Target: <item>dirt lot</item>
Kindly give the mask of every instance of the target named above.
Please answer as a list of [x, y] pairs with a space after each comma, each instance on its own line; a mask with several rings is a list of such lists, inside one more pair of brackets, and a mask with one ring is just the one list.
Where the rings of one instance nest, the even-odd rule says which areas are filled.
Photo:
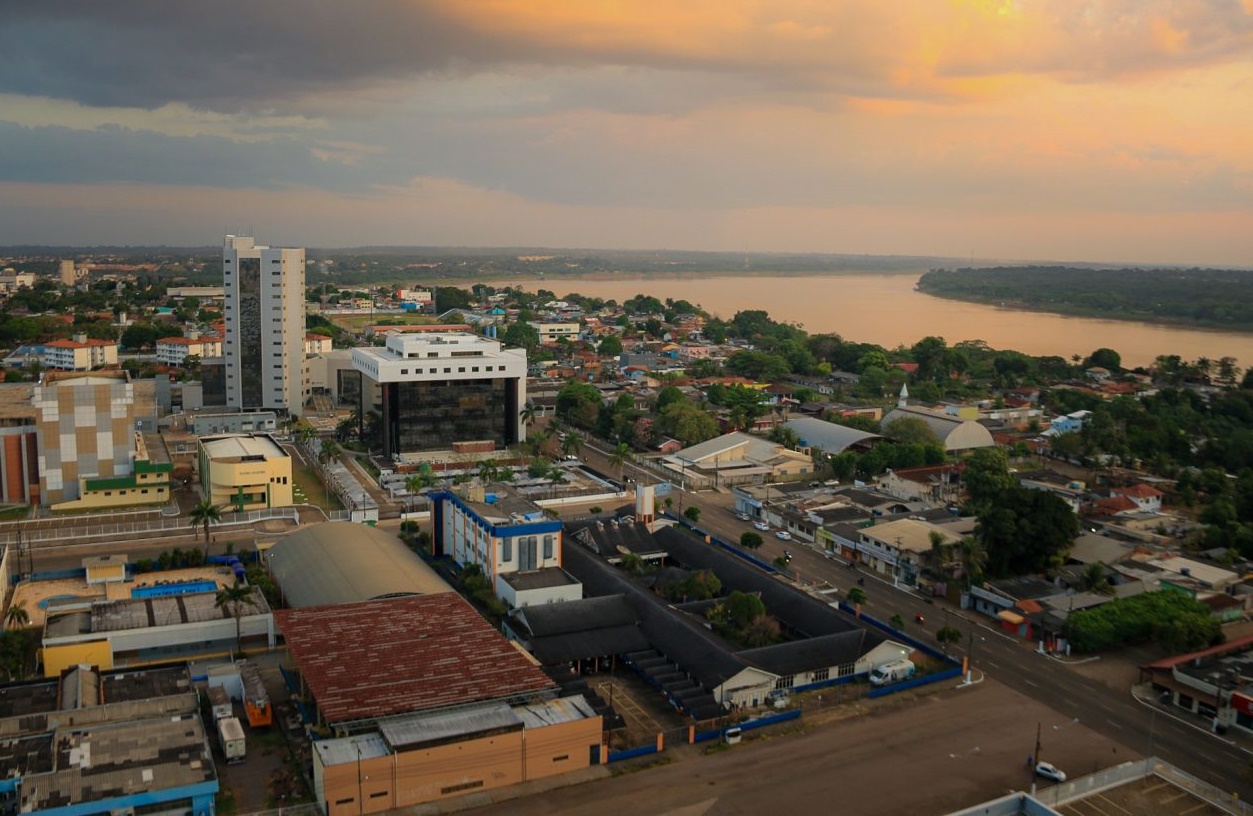
[[1055, 712], [994, 681], [968, 688], [947, 690], [911, 702], [895, 701], [882, 705], [859, 702], [839, 712], [829, 708], [813, 719], [829, 719], [825, 725], [805, 725], [748, 738], [739, 746], [681, 746], [652, 761], [665, 765], [630, 774], [615, 766], [615, 777], [482, 808], [474, 812], [544, 816], [600, 816], [605, 813], [710, 814], [774, 814], [783, 805], [793, 812], [877, 814], [940, 814], [986, 800], [1032, 784], [1024, 762], [1033, 749], [1038, 722], [1047, 735], [1045, 756], [1075, 776], [1137, 757], [1123, 745], [1078, 723], [1062, 720]]

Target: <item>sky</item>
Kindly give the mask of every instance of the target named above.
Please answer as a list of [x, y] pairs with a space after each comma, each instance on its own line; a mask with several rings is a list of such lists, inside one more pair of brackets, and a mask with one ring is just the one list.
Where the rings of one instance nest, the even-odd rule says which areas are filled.
[[1253, 0], [319, 0], [217, 0], [195, 3], [140, 0], [11, 0], [0, 15], [0, 244], [213, 245], [227, 232], [254, 234], [263, 243], [327, 248], [372, 245], [506, 246], [941, 255], [963, 257], [1253, 266]]

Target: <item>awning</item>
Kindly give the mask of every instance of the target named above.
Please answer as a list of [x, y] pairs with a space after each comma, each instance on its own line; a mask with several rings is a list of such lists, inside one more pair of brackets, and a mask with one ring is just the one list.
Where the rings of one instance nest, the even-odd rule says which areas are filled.
[[1003, 610], [998, 613], [998, 619], [1005, 622], [1015, 625], [1021, 625], [1025, 620], [1022, 616], [1009, 610]]

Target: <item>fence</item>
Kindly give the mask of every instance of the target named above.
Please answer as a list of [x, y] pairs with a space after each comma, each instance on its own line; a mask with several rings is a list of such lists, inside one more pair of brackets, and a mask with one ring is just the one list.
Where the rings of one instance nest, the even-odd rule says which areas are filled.
[[[84, 539], [94, 539], [123, 536], [133, 537], [173, 532], [195, 535], [196, 531], [186, 517], [158, 517], [107, 523], [81, 523], [81, 519], [57, 519], [18, 524], [28, 525], [0, 532], [0, 544], [29, 546], [47, 542], [67, 543]], [[213, 530], [254, 524], [260, 521], [276, 519], [298, 521], [299, 512], [297, 507], [284, 507], [223, 514], [218, 522], [212, 525]]]
[[275, 809], [259, 811], [255, 811], [248, 814], [241, 814], [241, 816], [323, 816], [323, 811], [321, 805], [317, 803], [309, 803]]
[[799, 708], [787, 711], [736, 723], [710, 731], [695, 733], [694, 742], [698, 743], [720, 738], [731, 728], [737, 728], [743, 731], [747, 731], [802, 718], [802, 712]]

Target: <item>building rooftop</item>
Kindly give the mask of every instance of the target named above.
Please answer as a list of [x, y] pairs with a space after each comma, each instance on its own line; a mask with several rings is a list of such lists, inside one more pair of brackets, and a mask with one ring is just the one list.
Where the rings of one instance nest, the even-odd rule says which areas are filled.
[[502, 573], [499, 577], [516, 591], [520, 592], [531, 591], [541, 589], [577, 585], [578, 581], [562, 569], [557, 567], [551, 568], [519, 572]]
[[394, 535], [378, 528], [350, 522], [326, 522], [305, 528], [279, 541], [266, 554], [267, 565], [281, 588], [288, 605], [293, 607], [322, 606], [369, 600], [392, 596], [451, 592], [452, 588], [436, 572]]
[[228, 434], [202, 438], [201, 442], [206, 452], [212, 459], [221, 461], [259, 459], [275, 459], [288, 458], [289, 454], [268, 434]]
[[58, 732], [55, 744], [55, 769], [41, 775], [22, 774], [18, 812], [28, 813], [142, 793], [155, 787], [167, 788], [193, 785], [215, 780], [215, 769], [198, 712], [178, 716], [109, 724]]
[[454, 592], [302, 609], [281, 610], [276, 615], [288, 647], [324, 718], [331, 723], [370, 719], [552, 692], [557, 686]]
[[[143, 598], [89, 601], [89, 608], [81, 608], [82, 600], [72, 605], [81, 607], [65, 614], [50, 614], [45, 627], [45, 640], [94, 633], [132, 631], [155, 627], [212, 621], [231, 617], [230, 610], [216, 606], [216, 591]], [[244, 605], [245, 617], [270, 613], [268, 605], [259, 589], [252, 587], [253, 606]]]
[[930, 534], [935, 531], [943, 535], [945, 544], [954, 544], [960, 541], [961, 537], [948, 528], [909, 518], [905, 518], [880, 524], [870, 528], [866, 528], [861, 531], [862, 535], [869, 537], [889, 545], [895, 545], [899, 550], [925, 554], [931, 550]]

